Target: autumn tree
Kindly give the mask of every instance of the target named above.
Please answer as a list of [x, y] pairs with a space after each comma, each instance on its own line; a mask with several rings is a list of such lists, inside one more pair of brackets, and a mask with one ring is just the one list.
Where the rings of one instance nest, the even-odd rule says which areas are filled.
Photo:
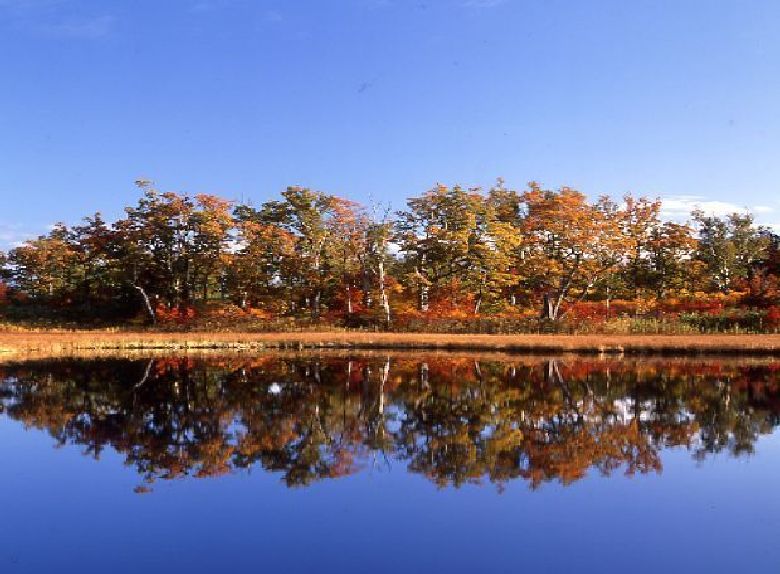
[[[756, 264], [753, 271], [747, 280], [742, 281], [740, 287], [746, 291], [745, 295], [741, 301], [745, 304], [761, 308], [780, 307], [780, 236], [771, 233], [768, 229], [763, 229], [762, 234], [767, 240], [767, 249], [761, 261]], [[772, 311], [773, 317], [770, 322], [777, 324], [778, 311]]]
[[542, 317], [553, 321], [565, 315], [564, 305], [585, 298], [592, 288], [622, 261], [627, 248], [620, 232], [621, 215], [616, 205], [604, 196], [591, 204], [581, 192], [565, 187], [558, 191], [544, 190], [538, 183], [532, 182], [521, 198], [526, 213], [521, 230], [524, 248], [522, 259], [518, 264], [522, 268], [527, 288], [542, 295], [543, 302]]
[[365, 290], [370, 290], [370, 285], [367, 280], [367, 269], [363, 259], [370, 248], [367, 244], [370, 223], [367, 214], [356, 203], [339, 198], [333, 198], [330, 205], [326, 227], [329, 239], [325, 244], [325, 256], [328, 263], [328, 281], [333, 287], [330, 291], [334, 302], [340, 300], [347, 322], [351, 321], [359, 292], [362, 303], [372, 303]]
[[662, 221], [660, 217], [661, 200], [636, 199], [626, 194], [623, 205], [619, 211], [621, 235], [625, 248], [625, 255], [622, 264], [623, 285], [632, 292], [635, 299], [639, 300], [642, 291], [649, 290], [659, 301], [665, 297], [669, 289], [683, 289], [688, 276], [696, 270], [692, 264], [696, 243], [689, 225]]
[[[58, 223], [48, 233], [12, 248], [0, 262], [0, 277], [12, 294], [4, 312], [18, 308], [20, 317], [29, 316], [25, 304], [38, 315], [121, 320], [143, 313], [148, 319], [193, 317], [202, 311], [222, 316], [319, 318], [345, 325], [391, 325], [391, 293], [394, 314], [410, 317], [417, 311], [459, 317], [493, 314], [513, 325], [541, 303], [543, 319], [560, 320], [575, 309], [577, 317], [608, 316], [613, 299], [634, 299], [637, 315], [645, 295], [662, 312], [664, 300], [684, 292], [740, 292], [738, 297], [701, 298], [695, 303], [707, 311], [731, 304], [753, 309], [756, 325], [775, 325], [780, 287], [780, 239], [768, 229], [755, 225], [752, 215], [736, 213], [724, 218], [694, 213], [694, 226], [661, 220], [661, 201], [626, 196], [620, 205], [604, 196], [594, 200], [571, 188], [548, 190], [533, 182], [523, 193], [509, 188], [500, 179], [488, 190], [440, 185], [408, 200], [405, 209], [394, 214], [375, 205], [369, 209], [346, 199], [300, 186], [289, 187], [279, 197], [258, 206], [239, 205], [215, 196], [158, 191], [150, 181], [137, 181], [141, 197], [119, 220], [108, 222], [98, 213], [71, 227]], [[227, 308], [231, 302], [247, 312]], [[624, 313], [630, 302], [620, 301]]]
[[665, 222], [653, 231], [648, 247], [647, 256], [648, 265], [647, 272], [647, 285], [654, 290], [658, 301], [665, 299], [669, 290], [680, 290], [685, 288], [687, 280], [693, 270], [692, 264], [697, 244], [689, 225], [672, 222]]
[[458, 186], [450, 188], [439, 185], [421, 196], [407, 200], [408, 209], [399, 213], [395, 236], [405, 260], [405, 281], [417, 293], [419, 310], [428, 310], [430, 290], [436, 299], [449, 296], [454, 306], [468, 299], [473, 301], [473, 312], [479, 312], [482, 301], [499, 299], [503, 290], [514, 278], [509, 272], [512, 252], [519, 241], [509, 222], [500, 220], [494, 207], [478, 189], [466, 190]]
[[386, 328], [391, 324], [391, 313], [387, 281], [387, 269], [391, 259], [389, 250], [393, 235], [393, 225], [388, 216], [389, 210], [385, 210], [382, 216], [378, 216], [378, 207], [374, 205], [372, 215], [365, 229], [364, 251], [361, 255], [361, 272], [363, 283], [363, 291], [364, 307], [371, 309], [374, 298], [371, 292], [375, 290], [378, 294], [379, 306], [382, 320]]
[[299, 306], [308, 309], [312, 318], [320, 317], [323, 295], [327, 287], [333, 262], [327, 256], [338, 250], [332, 244], [341, 239], [337, 235], [355, 205], [343, 199], [304, 187], [294, 186], [286, 189], [282, 194], [282, 200], [265, 202], [258, 210], [251, 208], [244, 209], [245, 217], [260, 224], [277, 226], [291, 235], [295, 243], [295, 260], [285, 268], [285, 274], [278, 279], [287, 284], [291, 299], [289, 308], [294, 312]]
[[160, 193], [147, 181], [138, 181], [137, 185], [144, 193], [136, 206], [126, 208], [127, 218], [116, 222], [116, 229], [122, 236], [123, 251], [120, 256], [124, 263], [127, 281], [140, 293], [149, 314], [154, 320], [154, 308], [158, 301], [170, 308], [191, 302], [194, 291], [194, 281], [192, 217], [195, 207], [190, 197], [171, 192]]
[[40, 236], [36, 239], [27, 241], [10, 251], [7, 258], [12, 283], [32, 298], [38, 300], [52, 300], [66, 298], [72, 291], [74, 283], [74, 264], [78, 256], [70, 242], [68, 228], [64, 224], [58, 223], [49, 234]]
[[630, 195], [626, 195], [620, 213], [619, 225], [625, 251], [625, 257], [623, 263], [627, 280], [627, 286], [634, 291], [634, 297], [638, 300], [642, 289], [650, 286], [651, 276], [649, 255], [652, 241], [657, 237], [661, 223], [660, 218], [661, 200], [650, 200], [644, 197], [636, 198]]
[[190, 221], [192, 237], [192, 263], [193, 269], [192, 280], [200, 286], [202, 301], [208, 301], [210, 294], [210, 287], [216, 283], [221, 289], [224, 285], [225, 271], [229, 266], [230, 258], [229, 245], [234, 224], [231, 211], [233, 203], [212, 195], [204, 194], [198, 194], [195, 199], [195, 204]]
[[495, 184], [490, 190], [486, 199], [497, 221], [501, 224], [502, 228], [511, 240], [511, 244], [506, 244], [502, 252], [509, 257], [505, 289], [507, 302], [512, 306], [517, 305], [517, 297], [523, 278], [520, 273], [522, 267], [520, 263], [523, 259], [525, 246], [523, 242], [521, 231], [523, 229], [526, 212], [524, 208], [521, 195], [518, 191], [506, 187], [503, 178], [498, 178]]
[[295, 237], [289, 232], [279, 226], [259, 221], [239, 205], [236, 211], [237, 248], [230, 261], [228, 272], [228, 288], [235, 301], [243, 308], [260, 306], [282, 313], [290, 309], [287, 305], [292, 296], [289, 290], [289, 282], [284, 280], [295, 272], [296, 244]]
[[125, 312], [129, 302], [134, 296], [125, 281], [125, 270], [118, 255], [123, 250], [122, 239], [114, 228], [106, 222], [100, 213], [96, 213], [92, 216], [84, 218], [83, 223], [70, 229], [70, 241], [76, 254], [74, 269], [78, 277], [78, 282], [75, 288], [74, 297], [85, 305], [91, 313], [103, 316], [117, 316]]

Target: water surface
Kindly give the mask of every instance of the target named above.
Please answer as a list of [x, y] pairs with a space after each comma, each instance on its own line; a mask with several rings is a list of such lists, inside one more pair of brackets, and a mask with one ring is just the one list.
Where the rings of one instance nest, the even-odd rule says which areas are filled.
[[574, 571], [682, 572], [775, 571], [780, 560], [777, 536], [780, 532], [780, 442], [775, 431], [780, 420], [780, 362], [753, 360], [615, 360], [434, 354], [270, 355], [248, 356], [25, 361], [0, 365], [0, 487], [3, 497], [0, 527], [0, 572], [122, 572], [155, 571], [228, 572], [240, 569], [256, 572], [465, 572]]

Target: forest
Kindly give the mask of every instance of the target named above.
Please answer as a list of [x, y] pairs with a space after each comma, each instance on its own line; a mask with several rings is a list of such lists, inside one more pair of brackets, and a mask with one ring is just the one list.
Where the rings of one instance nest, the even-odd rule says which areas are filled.
[[5, 325], [127, 326], [136, 328], [281, 330], [334, 328], [442, 332], [625, 332], [629, 333], [776, 332], [780, 327], [780, 237], [743, 212], [721, 217], [694, 210], [687, 224], [663, 219], [661, 200], [627, 195], [617, 201], [605, 195], [594, 200], [571, 188], [547, 189], [533, 181], [523, 190], [509, 189], [500, 178], [490, 190], [440, 185], [407, 200], [404, 210], [393, 210], [383, 202], [366, 205], [300, 186], [288, 187], [279, 198], [256, 206], [205, 194], [193, 195], [158, 191], [151, 181], [138, 181], [140, 200], [113, 223], [97, 212], [77, 225], [55, 224], [49, 233], [0, 253], [0, 322]]

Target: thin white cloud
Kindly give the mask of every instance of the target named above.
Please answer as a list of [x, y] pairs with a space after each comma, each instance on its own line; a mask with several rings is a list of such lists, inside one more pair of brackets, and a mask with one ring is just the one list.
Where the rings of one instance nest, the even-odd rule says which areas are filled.
[[394, 2], [391, 0], [361, 0], [360, 3], [363, 6], [369, 8], [384, 8], [389, 7], [394, 5]]
[[38, 235], [29, 229], [17, 224], [15, 224], [0, 222], [0, 250], [6, 251], [20, 245], [26, 240], [36, 237]]
[[210, 12], [221, 8], [226, 5], [231, 3], [231, 0], [198, 0], [190, 5], [189, 11], [195, 13], [201, 13]]
[[[236, 3], [235, 0], [198, 0], [189, 6], [188, 11], [194, 15], [198, 15], [212, 12], [228, 8]], [[270, 8], [259, 13], [260, 19], [266, 23], [278, 23], [284, 21], [284, 15], [279, 9]]]
[[0, 0], [0, 9], [19, 12], [51, 7], [62, 3], [66, 0]]
[[465, 0], [462, 5], [465, 7], [469, 8], [484, 9], [493, 8], [503, 4], [507, 1], [505, 0]]
[[193, 13], [201, 13], [210, 11], [213, 7], [213, 3], [206, 1], [200, 1], [194, 3], [189, 6], [189, 11]]
[[99, 38], [107, 36], [112, 32], [115, 22], [115, 17], [108, 15], [104, 15], [95, 17], [80, 19], [71, 19], [39, 25], [38, 30], [43, 33], [54, 36], [73, 38], [83, 38], [88, 39]]
[[111, 34], [117, 19], [104, 10], [97, 14], [86, 12], [82, 4], [73, 0], [0, 0], [0, 25], [6, 27], [27, 33], [53, 37], [85, 39], [101, 38]]
[[732, 213], [751, 213], [764, 215], [774, 213], [775, 209], [769, 206], [761, 205], [754, 206], [740, 205], [730, 202], [714, 200], [708, 200], [702, 196], [686, 195], [662, 197], [662, 213], [666, 218], [674, 220], [687, 220], [690, 216], [691, 212], [698, 209], [702, 210], [705, 214], [723, 217]]
[[280, 11], [276, 10], [269, 10], [264, 13], [263, 18], [264, 21], [270, 23], [277, 23], [283, 21], [283, 15]]

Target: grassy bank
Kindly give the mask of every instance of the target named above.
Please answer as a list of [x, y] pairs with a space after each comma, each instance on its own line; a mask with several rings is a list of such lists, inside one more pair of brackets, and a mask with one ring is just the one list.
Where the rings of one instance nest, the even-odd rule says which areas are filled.
[[15, 354], [50, 355], [77, 351], [132, 350], [167, 350], [181, 352], [210, 349], [241, 351], [255, 351], [263, 349], [341, 349], [448, 350], [545, 354], [568, 353], [595, 354], [601, 353], [635, 355], [641, 354], [696, 355], [724, 354], [729, 355], [780, 356], [780, 335], [480, 335], [400, 333], [327, 332], [275, 333], [214, 333], [204, 332], [164, 333], [154, 332], [53, 331], [49, 332], [0, 332], [0, 357]]

